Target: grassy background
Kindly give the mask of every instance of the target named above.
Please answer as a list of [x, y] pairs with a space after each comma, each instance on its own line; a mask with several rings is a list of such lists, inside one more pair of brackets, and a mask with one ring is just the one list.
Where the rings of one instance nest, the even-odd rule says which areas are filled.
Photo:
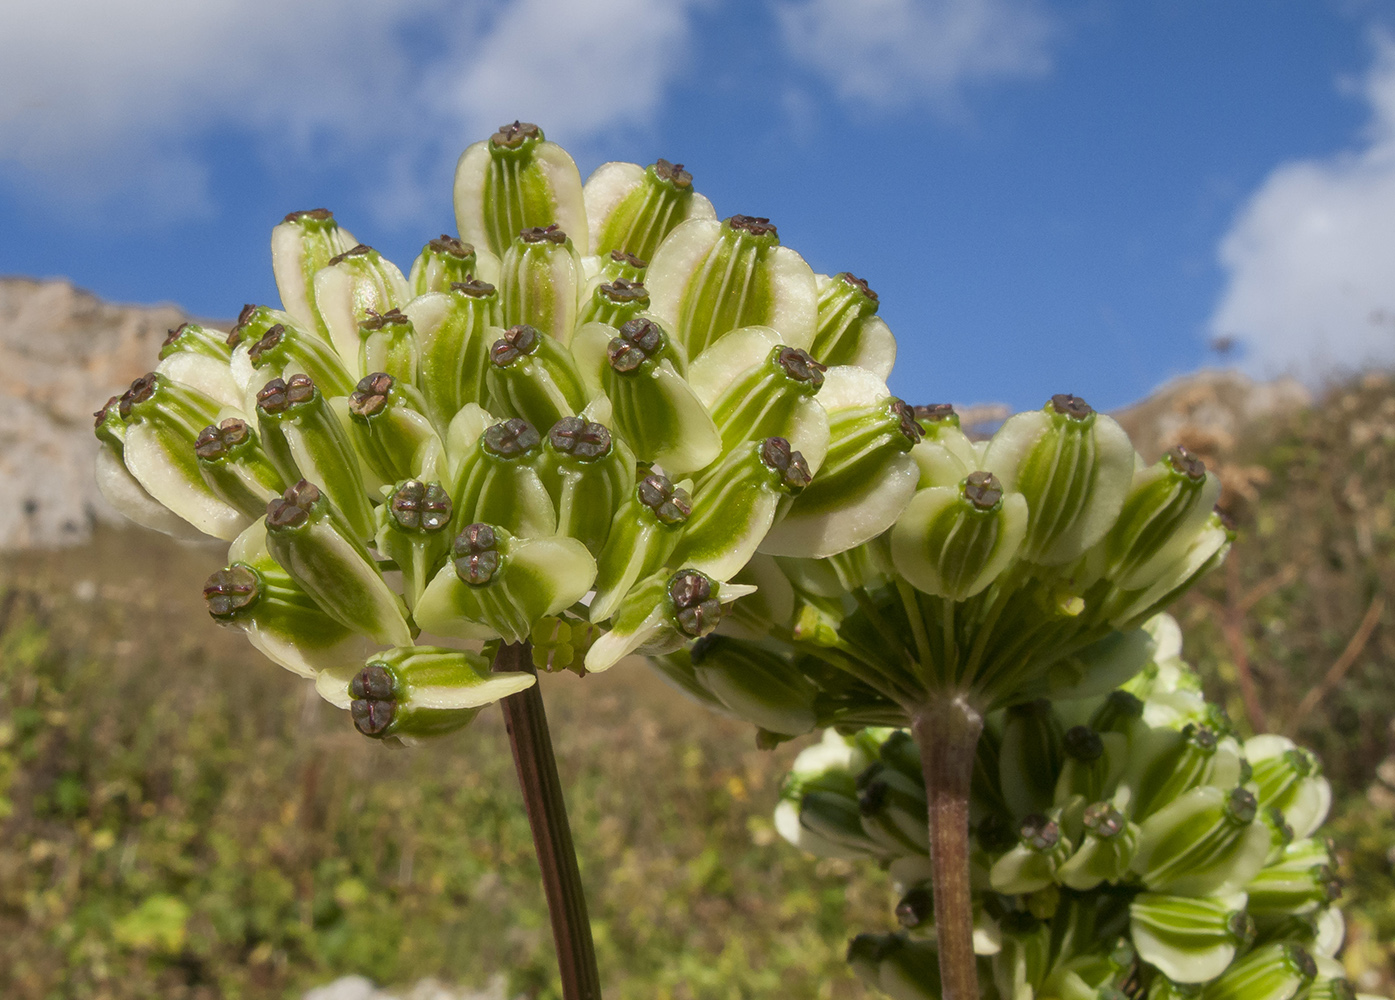
[[[504, 972], [511, 990], [552, 997], [551, 940], [501, 719], [490, 711], [466, 732], [418, 751], [393, 751], [358, 737], [343, 716], [205, 617], [197, 591], [221, 556], [141, 533], [105, 531], [84, 549], [6, 557], [0, 584], [0, 995], [10, 999], [284, 997], [351, 971], [400, 986], [430, 975], [468, 986]], [[799, 744], [757, 752], [750, 728], [714, 717], [683, 699], [646, 670], [624, 666], [599, 677], [543, 679], [609, 998], [863, 997], [841, 959], [850, 932], [890, 926], [889, 891], [880, 872], [803, 857], [777, 839], [769, 821], [778, 782]], [[1394, 788], [1387, 794], [1375, 773], [1392, 749], [1389, 723], [1395, 712], [1395, 612], [1378, 602], [1395, 593], [1395, 387], [1376, 376], [1334, 391], [1321, 407], [1250, 433], [1224, 458], [1259, 482], [1258, 496], [1235, 502], [1243, 533], [1228, 567], [1180, 609], [1192, 657], [1243, 729], [1256, 706], [1263, 726], [1292, 733], [1321, 751], [1339, 796], [1334, 829], [1345, 862], [1352, 931], [1347, 960], [1365, 988], [1390, 995], [1390, 949], [1395, 936]], [[1304, 719], [1294, 708], [1349, 649], [1369, 612], [1374, 618], [1342, 677]], [[1248, 707], [1240, 681], [1249, 674], [1257, 694]]]

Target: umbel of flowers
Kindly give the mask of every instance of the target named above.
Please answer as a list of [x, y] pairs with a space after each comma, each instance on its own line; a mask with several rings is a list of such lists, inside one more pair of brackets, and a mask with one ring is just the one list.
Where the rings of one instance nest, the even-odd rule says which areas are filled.
[[[1334, 957], [1345, 935], [1331, 847], [1316, 835], [1330, 804], [1330, 790], [1313, 755], [1281, 736], [1263, 735], [1238, 742], [1221, 710], [1204, 700], [1197, 675], [1180, 659], [1180, 634], [1169, 616], [1148, 623], [1158, 649], [1141, 673], [1112, 692], [1076, 699], [1028, 702], [989, 714], [976, 755], [971, 802], [973, 943], [986, 995], [1000, 1000], [1199, 997], [1205, 1000], [1279, 1000], [1354, 997], [1343, 967]], [[868, 728], [843, 736], [830, 729], [822, 742], [801, 753], [784, 785], [775, 823], [786, 839], [815, 854], [887, 864], [900, 898], [895, 910], [901, 933], [859, 935], [850, 944], [849, 959], [860, 978], [898, 1000], [941, 997], [925, 826], [926, 792], [916, 743], [904, 729]]]
[[186, 324], [170, 332], [155, 368], [97, 413], [98, 479], [106, 496], [136, 522], [176, 534], [202, 533], [231, 542], [227, 562], [204, 587], [209, 613], [351, 713], [359, 731], [377, 738], [410, 739], [460, 728], [484, 705], [534, 683], [529, 673], [488, 676], [488, 657], [467, 647], [471, 641], [521, 643], [534, 636], [540, 664], [601, 671], [634, 650], [666, 651], [712, 631], [733, 600], [753, 588], [733, 582], [774, 524], [835, 549], [860, 543], [888, 528], [900, 510], [883, 495], [921, 431], [885, 384], [896, 350], [873, 295], [851, 275], [818, 276], [763, 217], [718, 218], [681, 165], [606, 163], [584, 185], [572, 159], [534, 126], [515, 122], [462, 154], [453, 191], [460, 237], [431, 239], [405, 272], [319, 210], [290, 213], [271, 233], [272, 260], [281, 306], [247, 305], [230, 332]]

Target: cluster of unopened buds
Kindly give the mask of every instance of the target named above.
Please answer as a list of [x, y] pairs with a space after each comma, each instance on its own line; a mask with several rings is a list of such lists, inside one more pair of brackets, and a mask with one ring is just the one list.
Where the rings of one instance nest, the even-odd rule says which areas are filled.
[[[1314, 756], [1281, 736], [1263, 735], [1238, 742], [1222, 711], [1202, 698], [1199, 678], [1180, 658], [1180, 634], [1169, 616], [1149, 622], [1158, 650], [1140, 674], [1110, 693], [1079, 699], [1027, 702], [990, 715], [976, 757], [971, 809], [974, 942], [987, 997], [1010, 999], [1112, 1000], [1199, 997], [1208, 1000], [1350, 999], [1355, 995], [1336, 956], [1345, 934], [1331, 844], [1316, 836], [1332, 797]], [[899, 1000], [940, 998], [926, 832], [926, 792], [916, 743], [903, 729], [869, 728], [841, 735], [832, 730], [798, 757], [783, 789], [775, 825], [787, 840], [819, 856], [881, 862], [901, 897], [894, 911], [902, 932], [858, 935], [850, 945], [849, 958], [859, 977]]]
[[228, 564], [206, 582], [208, 611], [281, 665], [309, 678], [369, 736], [411, 738], [461, 727], [484, 705], [532, 683], [531, 676], [487, 677], [488, 657], [452, 641], [519, 642], [533, 638], [539, 665], [601, 671], [632, 651], [669, 650], [712, 631], [732, 601], [752, 588], [731, 582], [775, 526], [785, 546], [849, 547], [882, 531], [899, 511], [878, 492], [920, 432], [885, 383], [896, 348], [869, 289], [852, 275], [817, 276], [766, 219], [738, 215], [721, 222], [681, 165], [606, 163], [584, 185], [572, 159], [533, 125], [514, 123], [462, 154], [454, 191], [460, 237], [427, 242], [407, 273], [348, 234], [325, 209], [293, 213], [272, 231], [273, 266], [282, 308], [248, 305], [228, 333], [188, 323], [169, 333], [157, 367], [97, 413], [99, 484], [112, 503], [138, 523], [179, 535], [209, 535], [231, 542]]

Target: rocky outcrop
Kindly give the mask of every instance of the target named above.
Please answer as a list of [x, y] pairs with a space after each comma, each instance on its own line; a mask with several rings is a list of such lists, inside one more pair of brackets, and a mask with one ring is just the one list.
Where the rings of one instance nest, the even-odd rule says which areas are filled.
[[92, 434], [92, 411], [153, 367], [166, 331], [188, 318], [172, 304], [151, 307], [111, 305], [65, 281], [0, 278], [0, 549], [71, 544], [85, 540], [96, 520], [120, 520], [99, 496], [91, 472], [97, 443]]

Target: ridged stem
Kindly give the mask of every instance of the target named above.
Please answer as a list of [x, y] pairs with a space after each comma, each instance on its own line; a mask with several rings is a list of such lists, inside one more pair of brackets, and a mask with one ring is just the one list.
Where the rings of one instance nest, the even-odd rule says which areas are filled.
[[[502, 708], [539, 864], [553, 932], [564, 1000], [601, 1000], [600, 980], [584, 894], [539, 684], [503, 699]], [[493, 672], [535, 672], [532, 662], [530, 642], [501, 645], [494, 659]]]
[[919, 746], [928, 800], [934, 912], [941, 976], [942, 1000], [979, 1000], [976, 959], [973, 948], [973, 923], [969, 860], [969, 800], [976, 746], [984, 725], [981, 714], [962, 696], [942, 696], [926, 704], [912, 716], [912, 732]]

